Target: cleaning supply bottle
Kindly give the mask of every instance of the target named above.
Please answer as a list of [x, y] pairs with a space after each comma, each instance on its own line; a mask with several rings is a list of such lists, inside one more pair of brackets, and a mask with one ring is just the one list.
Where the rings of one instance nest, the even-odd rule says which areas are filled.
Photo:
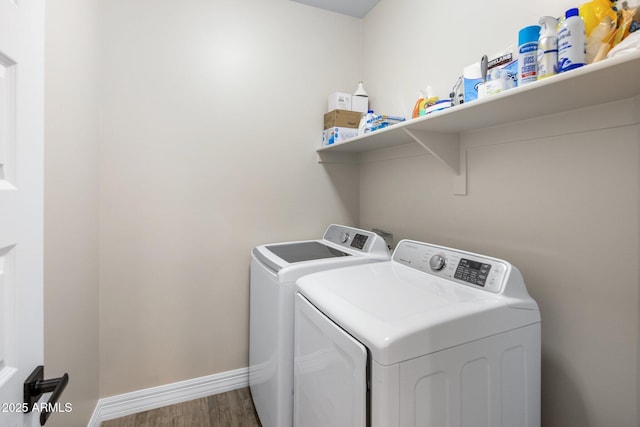
[[571, 8], [566, 11], [564, 20], [558, 32], [558, 71], [561, 73], [586, 65], [586, 34], [584, 22], [580, 16], [578, 8]]
[[518, 74], [518, 86], [521, 86], [533, 82], [537, 80], [537, 62], [538, 40], [541, 26], [535, 25], [520, 29], [518, 39], [519, 39]]
[[418, 98], [414, 106], [412, 114], [412, 118], [416, 118], [420, 116], [420, 106], [424, 104], [425, 96], [424, 92], [421, 89], [418, 93]]
[[545, 16], [540, 18], [539, 22], [541, 27], [538, 41], [537, 62], [538, 69], [537, 72], [537, 79], [540, 80], [558, 73], [558, 53], [557, 30], [558, 21], [555, 17]]
[[366, 133], [366, 126], [367, 118], [367, 114], [362, 114], [361, 117], [358, 128], [358, 136], [362, 135]]
[[376, 116], [374, 112], [374, 110], [368, 110], [368, 111], [365, 117], [366, 117], [365, 133], [369, 133], [375, 130], [376, 129], [376, 125], [375, 120], [376, 122]]

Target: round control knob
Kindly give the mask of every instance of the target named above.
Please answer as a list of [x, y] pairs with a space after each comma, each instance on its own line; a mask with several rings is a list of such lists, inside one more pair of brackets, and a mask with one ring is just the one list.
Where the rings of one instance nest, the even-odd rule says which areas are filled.
[[438, 271], [442, 270], [445, 266], [446, 264], [446, 260], [443, 256], [439, 255], [435, 255], [431, 257], [430, 262], [430, 266], [433, 271]]
[[350, 236], [351, 235], [347, 232], [342, 232], [340, 236], [341, 243], [345, 243], [349, 240]]

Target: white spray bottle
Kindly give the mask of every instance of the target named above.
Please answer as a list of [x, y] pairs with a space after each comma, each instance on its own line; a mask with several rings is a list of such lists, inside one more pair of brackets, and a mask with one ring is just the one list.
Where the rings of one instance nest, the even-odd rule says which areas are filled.
[[558, 50], [557, 29], [558, 21], [555, 17], [545, 16], [540, 18], [539, 23], [541, 28], [538, 45], [537, 58], [537, 64], [538, 68], [537, 77], [538, 80], [554, 75], [558, 73]]

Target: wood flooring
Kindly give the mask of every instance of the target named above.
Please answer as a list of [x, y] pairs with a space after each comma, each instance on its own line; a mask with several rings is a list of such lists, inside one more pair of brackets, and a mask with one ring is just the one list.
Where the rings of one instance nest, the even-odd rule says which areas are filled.
[[101, 427], [261, 427], [248, 387], [212, 396], [160, 408], [107, 421], [101, 423]]

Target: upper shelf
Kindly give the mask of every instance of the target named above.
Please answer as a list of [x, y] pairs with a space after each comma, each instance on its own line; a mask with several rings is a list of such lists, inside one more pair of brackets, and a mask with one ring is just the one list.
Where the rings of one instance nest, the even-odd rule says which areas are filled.
[[[341, 143], [317, 148], [318, 155], [333, 153], [357, 153], [416, 141], [423, 144], [430, 151], [429, 142], [424, 141], [432, 136], [458, 136], [462, 132], [485, 128], [521, 120], [549, 115], [633, 97], [640, 94], [640, 53], [634, 53], [596, 63], [488, 97], [414, 119], [374, 132], [350, 139]], [[457, 173], [461, 172], [459, 167], [442, 158]]]

